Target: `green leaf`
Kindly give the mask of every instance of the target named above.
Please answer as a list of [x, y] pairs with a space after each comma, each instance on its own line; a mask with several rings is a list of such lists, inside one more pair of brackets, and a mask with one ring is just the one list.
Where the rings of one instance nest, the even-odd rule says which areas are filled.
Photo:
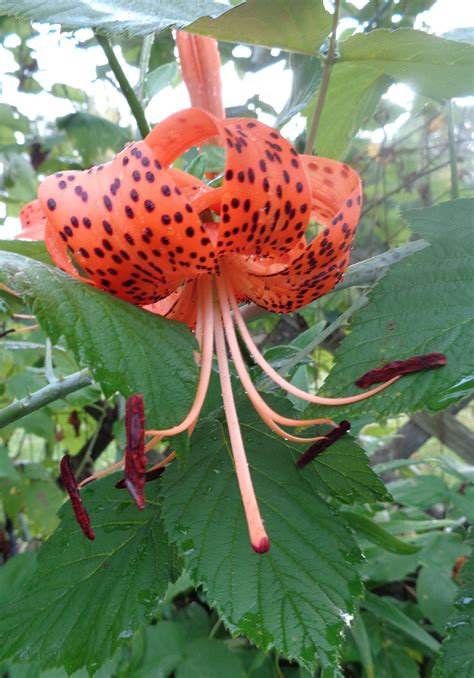
[[87, 99], [86, 95], [81, 89], [68, 85], [61, 83], [54, 83], [51, 88], [51, 94], [56, 97], [65, 98], [78, 103], [86, 103]]
[[176, 424], [184, 418], [194, 399], [197, 372], [193, 352], [196, 345], [191, 333], [185, 325], [167, 320], [97, 290], [58, 270], [15, 254], [0, 253], [0, 269], [9, 276], [11, 286], [31, 300], [33, 309], [42, 327], [55, 344], [64, 335], [67, 346], [74, 354], [79, 365], [88, 367], [107, 395], [119, 391], [126, 397], [134, 393], [144, 394], [146, 412], [149, 424], [161, 428]]
[[28, 133], [30, 126], [28, 118], [20, 113], [15, 107], [2, 103], [0, 105], [0, 127], [8, 128], [13, 131], [18, 131], [24, 134]]
[[[318, 129], [316, 149], [319, 154], [337, 158], [345, 155], [356, 133], [373, 114], [382, 95], [393, 82], [400, 81], [414, 87], [421, 94], [436, 100], [472, 94], [472, 66], [474, 59], [474, 50], [472, 46], [440, 38], [412, 29], [401, 29], [393, 31], [382, 29], [363, 34], [355, 34], [340, 44], [341, 56], [332, 69], [329, 87]], [[312, 113], [312, 108], [308, 113], [309, 118]]]
[[[381, 97], [391, 84], [391, 79], [370, 65], [349, 63], [341, 63], [334, 67], [332, 72], [327, 96], [319, 124], [316, 141], [316, 150], [318, 154], [334, 158], [339, 158], [345, 155], [357, 132], [362, 126], [373, 115]], [[316, 102], [313, 102], [306, 115], [311, 119]]]
[[2, 251], [13, 252], [50, 265], [52, 261], [46, 248], [44, 241], [11, 240], [0, 240], [0, 250]]
[[156, 497], [156, 485], [147, 486], [147, 506], [143, 512], [138, 511], [127, 493], [114, 488], [115, 477], [86, 488], [82, 493], [96, 532], [96, 540], [92, 542], [86, 539], [75, 522], [69, 502], [61, 511], [61, 525], [41, 549], [38, 560], [38, 567], [28, 586], [28, 594], [3, 605], [0, 623], [0, 660], [39, 661], [42, 668], [62, 665], [70, 674], [85, 665], [92, 673], [113, 654], [119, 645], [131, 637], [153, 608], [156, 598], [164, 595], [171, 573], [171, 554], [160, 519], [160, 512]]
[[[474, 638], [474, 558], [472, 552], [469, 558], [463, 566], [459, 574], [462, 585], [456, 597], [455, 609], [449, 620], [447, 627], [448, 637], [442, 644], [440, 656], [434, 667], [433, 678], [470, 678], [474, 672], [474, 654], [472, 650]], [[469, 543], [473, 543], [473, 532], [471, 527]]]
[[71, 142], [77, 149], [81, 155], [85, 165], [90, 166], [101, 159], [106, 150], [120, 151], [130, 138], [129, 130], [104, 119], [86, 112], [77, 112], [57, 119], [57, 128], [65, 132]]
[[331, 15], [325, 11], [323, 4], [320, 0], [300, 0], [296, 3], [285, 0], [248, 0], [243, 4], [237, 6], [215, 21], [204, 17], [189, 27], [189, 31], [213, 36], [219, 40], [281, 48], [288, 51], [301, 52], [314, 56], [330, 31], [331, 25]]
[[440, 476], [424, 475], [421, 475], [410, 478], [405, 478], [393, 481], [389, 483], [388, 487], [396, 502], [408, 506], [414, 506], [427, 509], [438, 503], [446, 503], [449, 499], [449, 489], [444, 480]]
[[376, 678], [374, 672], [374, 665], [370, 640], [364, 622], [363, 617], [360, 613], [355, 615], [351, 625], [351, 632], [355, 643], [359, 652], [361, 662], [366, 672], [368, 678]]
[[337, 513], [319, 497], [316, 475], [296, 470], [294, 450], [280, 438], [276, 439], [260, 421], [248, 403], [239, 408], [242, 432], [257, 495], [271, 542], [270, 552], [259, 556], [251, 549], [241, 500], [230, 454], [227, 433], [222, 421], [206, 420], [199, 425], [192, 439], [192, 452], [186, 471], [170, 466], [163, 479], [162, 488], [165, 523], [170, 537], [177, 542], [197, 583], [202, 584], [210, 600], [233, 633], [242, 633], [265, 651], [274, 646], [278, 651], [308, 667], [314, 667], [316, 652], [324, 668], [337, 672], [338, 650], [345, 617], [353, 608], [352, 599], [362, 593], [356, 567], [361, 554]]
[[407, 635], [420, 643], [431, 651], [436, 653], [440, 647], [439, 643], [420, 626], [403, 612], [397, 605], [393, 603], [391, 597], [381, 597], [368, 592], [362, 605], [380, 619], [400, 630]]
[[355, 34], [341, 44], [341, 62], [349, 62], [373, 68], [397, 81], [403, 82], [413, 87], [421, 94], [436, 100], [466, 96], [472, 93], [472, 66], [474, 58], [474, 48], [470, 45], [437, 37], [424, 32], [407, 28], [393, 31], [382, 29], [362, 34]]
[[176, 62], [170, 62], [159, 66], [155, 69], [147, 74], [145, 85], [145, 89], [148, 101], [156, 94], [166, 87], [175, 83], [179, 74], [178, 66]]
[[200, 0], [198, 4], [193, 0], [182, 0], [178, 3], [173, 0], [133, 0], [133, 4], [128, 0], [118, 0], [98, 4], [92, 0], [78, 0], [73, 3], [60, 5], [52, 0], [39, 3], [32, 0], [0, 0], [0, 14], [12, 15], [38, 21], [60, 24], [73, 29], [86, 28], [96, 28], [107, 34], [114, 34], [126, 32], [131, 35], [145, 35], [162, 30], [170, 26], [185, 27], [200, 17], [207, 16], [215, 19], [227, 11], [229, 7], [216, 0]]
[[440, 409], [466, 396], [474, 387], [474, 353], [469, 349], [474, 343], [474, 317], [472, 311], [472, 291], [474, 287], [474, 231], [472, 227], [474, 200], [466, 199], [441, 204], [432, 208], [408, 211], [405, 215], [411, 227], [431, 242], [431, 246], [415, 253], [392, 266], [370, 296], [370, 302], [355, 317], [351, 332], [336, 351], [335, 365], [324, 386], [324, 392], [332, 396], [359, 394], [361, 390], [354, 385], [355, 380], [367, 371], [390, 361], [437, 351], [445, 354], [448, 363], [444, 367], [406, 376], [385, 391], [369, 399], [344, 408], [310, 408], [311, 415], [317, 413], [334, 418], [353, 418], [368, 414], [379, 420], [403, 412], [413, 412], [423, 408]]
[[20, 479], [20, 477], [13, 464], [13, 463], [8, 454], [8, 449], [0, 444], [0, 479], [4, 478], [15, 481]]
[[14, 556], [4, 563], [0, 569], [0, 602], [2, 605], [12, 598], [12, 596], [16, 596], [24, 591], [36, 568], [37, 556], [36, 552], [25, 552]]
[[290, 65], [293, 75], [292, 86], [290, 96], [284, 107], [277, 117], [276, 126], [281, 127], [295, 115], [306, 107], [315, 94], [321, 80], [322, 74], [322, 66], [320, 61], [316, 58], [305, 55], [297, 54], [290, 54]]
[[369, 461], [363, 449], [349, 435], [345, 436], [332, 445], [322, 454], [318, 455], [314, 461], [303, 472], [315, 474], [319, 493], [325, 495], [336, 498], [341, 502], [350, 504], [356, 502], [360, 503], [380, 501], [390, 501], [391, 497], [380, 478], [373, 471], [369, 465]]
[[388, 551], [399, 554], [412, 554], [419, 551], [420, 547], [409, 544], [394, 537], [377, 524], [361, 514], [346, 510], [344, 510], [343, 515], [347, 523], [359, 534]]
[[458, 588], [453, 580], [452, 573], [452, 562], [451, 566], [443, 569], [436, 566], [426, 565], [422, 567], [417, 577], [416, 588], [417, 601], [423, 616], [430, 620], [438, 634], [444, 636], [444, 629], [452, 610], [452, 604], [455, 598]]

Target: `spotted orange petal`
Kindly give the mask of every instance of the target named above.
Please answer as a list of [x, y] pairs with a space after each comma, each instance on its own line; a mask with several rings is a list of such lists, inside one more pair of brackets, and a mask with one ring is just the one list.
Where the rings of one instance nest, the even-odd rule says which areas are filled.
[[346, 165], [333, 160], [309, 156], [299, 156], [310, 186], [312, 203], [311, 214], [324, 228], [305, 248], [293, 250], [289, 264], [282, 259], [279, 264], [270, 260], [256, 261], [235, 256], [230, 259], [228, 269], [233, 285], [246, 298], [269, 310], [277, 312], [290, 312], [305, 305], [327, 293], [340, 281], [349, 262], [349, 253], [360, 213], [361, 199], [361, 183], [358, 174]]
[[176, 288], [182, 279], [204, 272], [214, 273], [214, 247], [207, 236], [197, 213], [179, 186], [179, 177], [165, 169], [144, 141], [128, 146], [109, 163], [85, 171], [57, 174], [46, 179], [40, 186], [39, 195], [41, 206], [47, 216], [46, 242], [55, 262], [70, 273], [79, 275], [80, 271], [73, 266], [75, 262], [98, 286], [128, 301], [142, 305], [150, 303], [166, 296]]
[[[276, 252], [289, 252], [303, 235], [310, 216], [310, 191], [305, 172], [294, 148], [275, 130], [255, 120], [243, 119], [228, 119], [222, 122], [204, 111], [197, 109], [190, 109], [175, 114], [158, 124], [147, 137], [146, 141], [165, 166], [191, 146], [200, 143], [208, 137], [219, 135], [225, 143], [227, 152], [224, 179], [220, 197], [221, 205], [221, 220], [218, 228], [217, 255], [221, 256], [230, 252], [263, 255], [270, 255]], [[208, 196], [211, 203], [216, 200]]]
[[21, 239], [40, 240], [44, 240], [46, 223], [46, 218], [38, 200], [34, 200], [24, 206], [20, 212], [19, 217], [21, 223], [22, 229], [17, 238]]

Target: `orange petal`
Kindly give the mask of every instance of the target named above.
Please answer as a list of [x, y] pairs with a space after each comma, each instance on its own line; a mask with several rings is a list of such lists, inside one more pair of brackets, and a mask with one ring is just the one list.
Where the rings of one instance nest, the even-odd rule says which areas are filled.
[[211, 38], [177, 30], [176, 35], [176, 43], [178, 50], [183, 79], [188, 90], [192, 106], [202, 108], [221, 119], [225, 118], [225, 113], [222, 98], [222, 86], [220, 74], [220, 59], [217, 41]]
[[42, 209], [38, 200], [34, 200], [24, 206], [20, 212], [19, 217], [22, 228], [21, 232], [16, 237], [20, 239], [40, 240], [44, 240], [46, 223], [46, 217]]
[[147, 137], [147, 142], [165, 166], [192, 145], [200, 144], [210, 136], [218, 134], [225, 143], [227, 153], [221, 201], [221, 221], [218, 229], [217, 256], [232, 252], [262, 255], [270, 255], [276, 252], [289, 252], [304, 234], [310, 215], [310, 192], [306, 175], [295, 149], [278, 132], [255, 120], [244, 119], [228, 119], [223, 122], [200, 109], [190, 109], [175, 114], [158, 124]]
[[97, 286], [130, 302], [142, 305], [151, 303], [166, 296], [176, 288], [182, 280], [204, 272], [211, 273], [216, 269], [214, 248], [201, 223], [199, 216], [174, 179], [175, 175], [165, 169], [144, 141], [128, 146], [110, 162], [86, 171], [72, 172], [63, 176], [51, 176], [42, 183], [39, 190], [40, 203], [48, 218], [47, 245], [56, 263], [73, 275], [79, 275], [70, 258], [70, 254]]
[[295, 248], [291, 254], [291, 262], [278, 265], [271, 259], [256, 262], [242, 257], [230, 257], [227, 267], [233, 288], [246, 298], [267, 309], [276, 312], [290, 312], [305, 305], [329, 292], [342, 278], [349, 261], [349, 253], [360, 213], [361, 197], [361, 182], [356, 172], [347, 166], [330, 159], [299, 156], [308, 178], [313, 202], [312, 214], [326, 228], [302, 250]]

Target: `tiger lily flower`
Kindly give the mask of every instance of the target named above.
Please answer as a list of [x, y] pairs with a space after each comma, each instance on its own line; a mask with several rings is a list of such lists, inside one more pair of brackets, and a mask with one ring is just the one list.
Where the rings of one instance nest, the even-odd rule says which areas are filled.
[[[147, 429], [150, 438], [145, 451], [164, 438], [194, 429], [209, 386], [214, 350], [217, 358], [222, 395], [234, 462], [252, 546], [258, 554], [267, 551], [270, 544], [252, 484], [232, 389], [228, 358], [229, 351], [242, 384], [256, 411], [274, 433], [296, 443], [325, 440], [325, 436], [301, 437], [282, 428], [335, 423], [330, 419], [296, 419], [284, 416], [270, 407], [252, 382], [240, 350], [236, 330], [258, 365], [280, 388], [306, 401], [322, 405], [345, 405], [369, 398], [400, 378], [396, 373], [369, 391], [347, 398], [327, 398], [307, 393], [288, 382], [267, 363], [248, 330], [239, 305], [250, 301], [271, 312], [291, 313], [328, 292], [343, 278], [360, 213], [362, 184], [355, 170], [334, 160], [299, 154], [277, 131], [253, 119], [221, 119], [196, 107], [173, 114], [154, 128], [143, 141], [132, 142], [110, 162], [84, 171], [60, 172], [47, 178], [39, 187], [39, 200], [23, 210], [22, 219], [45, 224], [45, 241], [51, 257], [61, 269], [84, 282], [152, 312], [186, 323], [194, 332], [200, 347], [200, 377], [193, 405], [183, 421], [166, 430]], [[227, 151], [222, 185], [214, 188], [171, 165], [189, 147], [203, 144], [210, 138], [217, 138]], [[307, 236], [310, 219], [319, 225], [319, 232], [312, 240]], [[343, 422], [334, 440], [347, 430], [347, 422]]]

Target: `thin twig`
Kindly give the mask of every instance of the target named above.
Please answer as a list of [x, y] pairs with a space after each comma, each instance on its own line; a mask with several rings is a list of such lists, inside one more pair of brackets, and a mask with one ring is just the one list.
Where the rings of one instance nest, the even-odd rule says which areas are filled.
[[317, 100], [315, 110], [313, 115], [305, 149], [305, 153], [310, 154], [313, 152], [318, 128], [328, 89], [332, 67], [335, 60], [336, 40], [337, 25], [339, 20], [340, 0], [335, 0], [333, 19], [330, 39], [328, 53], [324, 61], [323, 71]]
[[108, 39], [105, 37], [96, 33], [95, 37], [102, 48], [106, 56], [110, 66], [120, 86], [120, 88], [128, 103], [131, 111], [137, 123], [140, 132], [143, 138], [146, 137], [150, 130], [145, 116], [143, 108], [127, 78], [118, 60]]
[[53, 359], [52, 356], [52, 343], [50, 339], [46, 337], [45, 346], [45, 355], [44, 370], [45, 376], [47, 380], [50, 384], [54, 383], [58, 380], [54, 373]]
[[56, 400], [63, 398], [72, 393], [87, 386], [91, 385], [93, 381], [88, 370], [81, 370], [64, 378], [48, 385], [26, 397], [12, 403], [0, 411], [0, 428], [9, 424], [27, 415]]
[[459, 181], [456, 149], [454, 121], [452, 101], [450, 99], [446, 105], [446, 111], [448, 126], [448, 142], [451, 182], [451, 196], [453, 200], [459, 198]]

